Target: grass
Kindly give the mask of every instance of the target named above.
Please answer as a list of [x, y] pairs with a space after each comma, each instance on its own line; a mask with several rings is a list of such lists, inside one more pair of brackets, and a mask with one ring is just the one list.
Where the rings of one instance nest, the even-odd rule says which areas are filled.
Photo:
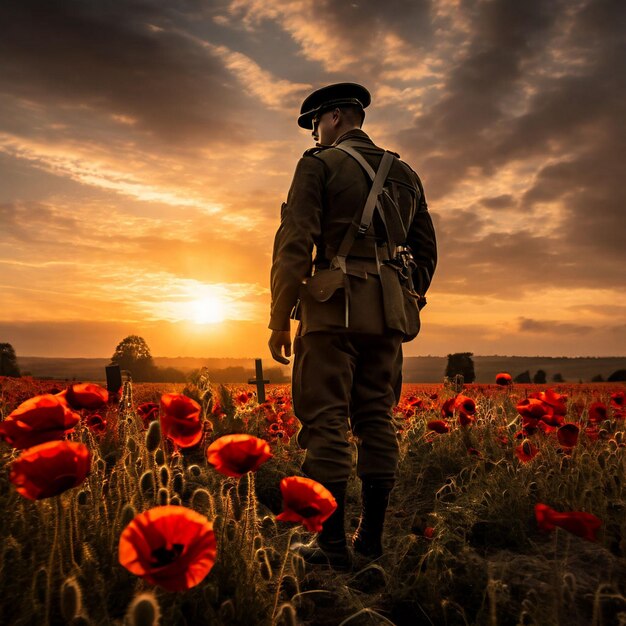
[[[0, 450], [0, 504], [3, 538], [0, 548], [0, 624], [128, 624], [339, 625], [390, 624], [403, 625], [626, 625], [626, 535], [625, 494], [626, 458], [623, 420], [608, 419], [597, 442], [581, 439], [571, 453], [564, 452], [552, 436], [532, 436], [540, 455], [524, 464], [513, 454], [520, 422], [514, 406], [533, 386], [506, 392], [487, 386], [472, 386], [463, 392], [476, 400], [478, 420], [469, 427], [434, 436], [425, 429], [427, 420], [439, 418], [440, 403], [454, 392], [439, 386], [407, 386], [396, 415], [400, 429], [401, 456], [397, 483], [391, 497], [384, 540], [385, 554], [377, 563], [357, 559], [353, 572], [305, 568], [301, 559], [288, 551], [290, 542], [308, 535], [300, 526], [275, 521], [282, 507], [279, 485], [281, 477], [298, 474], [303, 455], [293, 439], [272, 441], [273, 457], [254, 474], [238, 479], [224, 477], [206, 463], [203, 447], [178, 453], [152, 429], [146, 432], [134, 410], [140, 402], [157, 400], [162, 392], [181, 391], [180, 385], [127, 385], [120, 405], [108, 408], [108, 431], [99, 437], [80, 424], [71, 438], [85, 442], [93, 452], [92, 472], [83, 485], [52, 499], [33, 502], [18, 495], [8, 480], [9, 464], [17, 453], [4, 444]], [[216, 564], [202, 583], [184, 593], [168, 593], [132, 575], [117, 563], [117, 546], [121, 531], [137, 512], [165, 503], [188, 506], [213, 520], [219, 549]], [[226, 415], [214, 421], [213, 435], [246, 431], [261, 437], [266, 426], [252, 401], [241, 405], [233, 401], [238, 389], [216, 388], [199, 376], [184, 392], [200, 401], [208, 416], [219, 399]], [[538, 531], [533, 506], [541, 501], [560, 511], [589, 511], [604, 522], [597, 542], [586, 541], [559, 528], [547, 535]], [[586, 420], [585, 409], [593, 399], [607, 400], [612, 386], [570, 386], [567, 421]], [[2, 379], [2, 413], [4, 417], [28, 396], [23, 381], [12, 391], [10, 379]], [[360, 484], [355, 476], [348, 485], [346, 522], [349, 533], [357, 526], [360, 503]], [[422, 397], [425, 406], [407, 419], [405, 399], [410, 395]], [[270, 403], [288, 393], [287, 387], [270, 389]], [[30, 395], [47, 390], [43, 381]], [[434, 528], [432, 539], [424, 535], [426, 527]]]

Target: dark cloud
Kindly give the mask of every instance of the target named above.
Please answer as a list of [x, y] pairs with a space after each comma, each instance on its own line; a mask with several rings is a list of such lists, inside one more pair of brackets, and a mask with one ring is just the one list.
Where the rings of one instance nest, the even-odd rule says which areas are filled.
[[198, 3], [181, 2], [169, 3], [142, 1], [103, 3], [90, 0], [26, 0], [0, 3], [0, 22], [5, 26], [0, 42], [0, 83], [13, 97], [34, 102], [44, 109], [72, 109], [76, 116], [84, 115], [86, 109], [107, 116], [116, 114], [136, 120], [138, 130], [173, 143], [214, 140], [245, 139], [243, 114], [251, 112], [253, 103], [242, 95], [219, 59], [177, 31], [186, 18], [183, 10], [196, 11]]
[[551, 320], [536, 320], [536, 319], [520, 317], [518, 327], [520, 332], [542, 333], [553, 334], [551, 333], [564, 334], [588, 334], [595, 329], [591, 326]]
[[486, 197], [481, 199], [480, 202], [484, 207], [491, 209], [503, 209], [512, 208], [515, 206], [515, 202], [514, 197], [510, 194], [502, 194], [502, 195], [491, 197]]

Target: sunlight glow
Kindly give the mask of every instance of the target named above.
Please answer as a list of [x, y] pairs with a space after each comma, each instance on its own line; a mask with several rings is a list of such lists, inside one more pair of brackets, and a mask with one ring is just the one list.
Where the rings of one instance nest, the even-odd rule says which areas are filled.
[[191, 302], [191, 311], [193, 316], [193, 320], [198, 324], [212, 324], [222, 322], [225, 318], [225, 305], [218, 297], [210, 296]]

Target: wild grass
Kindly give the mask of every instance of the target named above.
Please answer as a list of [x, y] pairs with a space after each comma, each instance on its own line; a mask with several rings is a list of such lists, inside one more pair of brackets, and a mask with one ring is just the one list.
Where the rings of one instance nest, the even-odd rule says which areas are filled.
[[[305, 625], [362, 625], [366, 624], [528, 626], [606, 626], [626, 623], [626, 454], [623, 422], [614, 420], [603, 423], [603, 436], [595, 442], [583, 438], [568, 455], [547, 435], [535, 438], [540, 454], [530, 463], [521, 463], [513, 452], [520, 423], [514, 395], [476, 388], [464, 391], [476, 399], [478, 419], [472, 426], [433, 436], [426, 431], [426, 421], [439, 417], [438, 404], [453, 392], [439, 388], [439, 400], [401, 424], [399, 478], [391, 497], [384, 540], [385, 556], [373, 563], [357, 558], [353, 572], [340, 573], [324, 568], [305, 568], [304, 562], [288, 550], [290, 542], [308, 535], [300, 526], [275, 521], [282, 507], [279, 483], [282, 476], [298, 475], [303, 453], [294, 440], [272, 444], [273, 457], [256, 472], [238, 479], [225, 477], [208, 465], [202, 449], [176, 452], [155, 423], [146, 431], [134, 410], [140, 401], [154, 400], [172, 388], [126, 384], [120, 404], [108, 409], [108, 432], [100, 437], [81, 424], [71, 438], [85, 442], [93, 452], [92, 471], [83, 485], [52, 499], [33, 502], [18, 495], [8, 479], [9, 463], [18, 454], [3, 444], [0, 450], [0, 503], [3, 539], [0, 549], [0, 624], [46, 624]], [[213, 520], [218, 549], [216, 564], [202, 583], [184, 593], [171, 593], [149, 584], [118, 565], [119, 534], [137, 513], [167, 503], [185, 505]], [[207, 417], [218, 398], [227, 415], [214, 423], [213, 437], [230, 432], [248, 432], [262, 437], [263, 427], [252, 402], [238, 407], [227, 388], [214, 388], [207, 379], [197, 378], [184, 391], [201, 403]], [[556, 509], [592, 512], [603, 520], [598, 542], [590, 542], [559, 529], [546, 536], [537, 530], [533, 505], [542, 501]], [[360, 503], [360, 484], [354, 476], [347, 487], [347, 532], [357, 527]], [[587, 406], [595, 397], [607, 401], [609, 389], [601, 386], [594, 390], [572, 391], [568, 406]], [[3, 417], [15, 407], [15, 396], [4, 392]], [[432, 539], [424, 535], [426, 527], [434, 528]], [[576, 421], [580, 416], [569, 413], [565, 421]], [[417, 387], [410, 391], [429, 397]]]

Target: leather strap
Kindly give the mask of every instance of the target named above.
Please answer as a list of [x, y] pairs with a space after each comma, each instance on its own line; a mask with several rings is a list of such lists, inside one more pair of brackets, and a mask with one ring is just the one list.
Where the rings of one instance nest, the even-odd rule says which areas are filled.
[[336, 256], [337, 262], [342, 271], [346, 272], [346, 264], [345, 260], [357, 236], [364, 236], [372, 221], [374, 209], [377, 208], [386, 230], [387, 228], [383, 212], [378, 200], [394, 159], [393, 155], [385, 150], [378, 169], [376, 173], [360, 154], [348, 146], [339, 145], [335, 147], [345, 152], [355, 159], [373, 179], [372, 185], [358, 224], [353, 220], [340, 245]]

